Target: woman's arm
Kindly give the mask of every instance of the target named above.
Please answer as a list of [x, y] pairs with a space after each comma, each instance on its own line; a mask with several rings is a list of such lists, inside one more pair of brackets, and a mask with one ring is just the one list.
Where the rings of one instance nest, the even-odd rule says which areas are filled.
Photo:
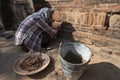
[[54, 29], [47, 24], [43, 19], [41, 19], [36, 23], [38, 27], [39, 27], [46, 32], [52, 37], [54, 37], [57, 33], [58, 31], [55, 29]]

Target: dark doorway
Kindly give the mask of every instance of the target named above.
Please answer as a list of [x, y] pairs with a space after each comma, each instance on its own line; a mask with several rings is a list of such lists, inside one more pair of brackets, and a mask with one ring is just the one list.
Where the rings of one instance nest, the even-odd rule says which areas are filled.
[[5, 30], [9, 30], [13, 29], [13, 16], [12, 7], [11, 6], [13, 1], [11, 0], [0, 0], [1, 6], [1, 14], [3, 25], [5, 29]]

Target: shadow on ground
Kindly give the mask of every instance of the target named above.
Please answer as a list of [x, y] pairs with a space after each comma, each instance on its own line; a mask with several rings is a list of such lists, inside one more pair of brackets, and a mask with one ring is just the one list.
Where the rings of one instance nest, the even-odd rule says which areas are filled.
[[120, 69], [114, 65], [110, 63], [106, 62], [100, 62], [102, 63], [98, 63], [89, 65], [87, 69], [84, 73], [80, 78], [79, 80], [89, 80], [87, 79], [92, 80], [118, 80], [120, 77]]

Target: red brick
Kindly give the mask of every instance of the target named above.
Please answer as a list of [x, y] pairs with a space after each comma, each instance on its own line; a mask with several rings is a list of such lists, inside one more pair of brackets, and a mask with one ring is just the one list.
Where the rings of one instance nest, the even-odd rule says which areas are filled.
[[106, 18], [106, 13], [98, 13], [97, 18], [97, 25], [103, 25], [104, 26]]
[[59, 11], [55, 11], [53, 15], [53, 19], [56, 20], [61, 20], [61, 15]]
[[84, 24], [88, 24], [89, 14], [87, 11], [84, 16]]
[[93, 13], [89, 13], [88, 22], [89, 25], [92, 25], [93, 23]]
[[96, 20], [97, 22], [97, 18], [96, 13], [92, 12], [90, 12], [89, 15], [88, 24], [91, 25], [96, 25], [97, 24]]
[[85, 14], [84, 13], [80, 13], [80, 17], [79, 20], [80, 24], [84, 24], [84, 20], [85, 22], [84, 18]]
[[97, 25], [97, 14], [95, 12], [93, 15], [93, 24], [91, 25]]
[[66, 12], [63, 12], [62, 15], [62, 21], [67, 21], [67, 17]]

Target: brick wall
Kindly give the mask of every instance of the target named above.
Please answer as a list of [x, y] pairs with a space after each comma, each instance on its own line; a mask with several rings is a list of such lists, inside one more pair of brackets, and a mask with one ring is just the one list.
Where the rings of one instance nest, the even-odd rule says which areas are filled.
[[120, 30], [120, 0], [69, 0], [66, 1], [62, 0], [63, 1], [55, 0], [47, 0], [52, 6], [52, 7], [55, 11], [53, 18], [54, 18], [54, 23], [52, 24], [56, 26], [60, 25], [61, 22], [67, 22], [72, 24], [75, 29], [75, 31], [73, 34], [75, 40], [81, 42], [85, 43], [86, 44], [92, 45], [101, 49], [98, 50], [105, 52], [110, 53], [108, 54], [114, 53], [118, 55], [120, 55], [120, 34], [119, 36]]

